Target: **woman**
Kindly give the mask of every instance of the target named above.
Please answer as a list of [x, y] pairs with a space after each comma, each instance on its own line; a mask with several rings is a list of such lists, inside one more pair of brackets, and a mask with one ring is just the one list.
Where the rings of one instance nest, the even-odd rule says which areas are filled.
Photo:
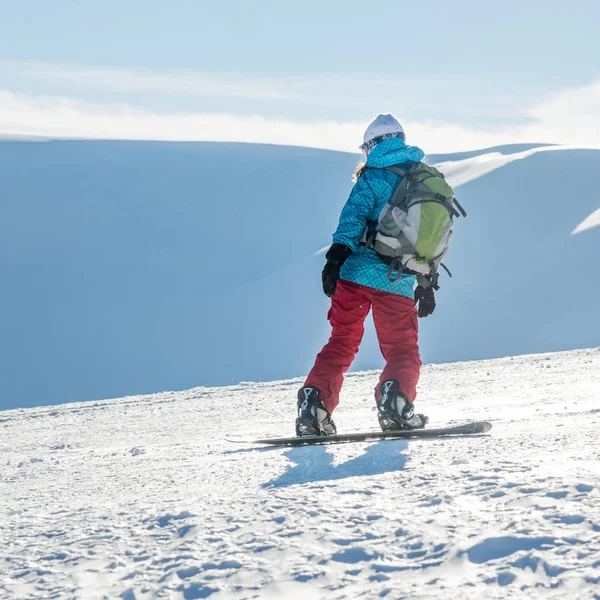
[[406, 145], [404, 129], [392, 114], [379, 114], [366, 130], [361, 148], [367, 162], [359, 166], [355, 178], [355, 184], [341, 214], [338, 227], [333, 236], [333, 243], [326, 255], [327, 262], [322, 273], [324, 293], [333, 299], [328, 317], [332, 327], [331, 337], [316, 358], [315, 364], [298, 394], [298, 417], [296, 421], [297, 436], [336, 434], [336, 428], [331, 416], [338, 403], [344, 376], [357, 353], [364, 331], [364, 321], [371, 308], [380, 348], [386, 362], [375, 391], [381, 430], [414, 429], [424, 427], [428, 419], [423, 415], [415, 414], [413, 406], [421, 364], [418, 345], [417, 302], [419, 318], [430, 315], [435, 307], [433, 288], [415, 287], [415, 275], [405, 273], [393, 283], [388, 277], [388, 267], [372, 249], [366, 249], [362, 243], [376, 227], [381, 210], [392, 196], [403, 177], [384, 168], [394, 165], [408, 166], [423, 159], [424, 153], [419, 147]]

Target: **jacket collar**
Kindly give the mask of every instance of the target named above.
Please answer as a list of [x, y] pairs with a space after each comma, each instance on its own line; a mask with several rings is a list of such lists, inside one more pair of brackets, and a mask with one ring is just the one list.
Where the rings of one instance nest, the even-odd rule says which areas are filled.
[[424, 158], [425, 154], [419, 147], [407, 145], [404, 141], [398, 138], [392, 138], [383, 141], [376, 145], [369, 153], [366, 163], [367, 167], [382, 168], [407, 162], [419, 162]]

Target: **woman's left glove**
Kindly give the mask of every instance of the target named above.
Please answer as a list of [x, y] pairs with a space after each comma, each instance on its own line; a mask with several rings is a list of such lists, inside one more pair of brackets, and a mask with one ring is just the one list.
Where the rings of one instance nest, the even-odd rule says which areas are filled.
[[415, 290], [414, 296], [415, 304], [418, 305], [418, 317], [421, 318], [429, 316], [434, 312], [436, 305], [434, 292], [434, 288], [431, 286], [425, 288], [420, 285], [418, 285]]
[[331, 297], [335, 294], [341, 267], [353, 251], [347, 245], [337, 244], [332, 244], [326, 255], [327, 262], [322, 272], [323, 290], [326, 296]]

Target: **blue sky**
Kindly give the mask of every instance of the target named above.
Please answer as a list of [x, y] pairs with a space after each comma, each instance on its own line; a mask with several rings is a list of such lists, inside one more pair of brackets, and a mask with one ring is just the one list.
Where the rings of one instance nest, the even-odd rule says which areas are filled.
[[471, 1], [413, 3], [383, 0], [375, 4], [355, 1], [256, 2], [155, 1], [3, 1], [0, 28], [0, 133], [48, 136], [265, 141], [352, 150], [363, 126], [376, 112], [393, 111], [405, 124], [408, 133], [427, 144], [429, 152], [457, 150], [509, 142], [549, 142], [600, 145], [600, 45], [597, 34], [600, 4], [595, 0], [565, 2], [513, 1], [494, 3]]

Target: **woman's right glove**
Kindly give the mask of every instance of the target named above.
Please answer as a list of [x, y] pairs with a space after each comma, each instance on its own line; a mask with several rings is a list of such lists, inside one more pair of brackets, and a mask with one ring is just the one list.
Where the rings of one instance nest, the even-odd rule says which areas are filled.
[[336, 289], [341, 267], [353, 251], [344, 244], [332, 244], [326, 255], [327, 262], [322, 272], [322, 276], [323, 290], [326, 296], [331, 297], [334, 295]]
[[417, 285], [414, 295], [415, 305], [418, 305], [418, 317], [421, 318], [429, 316], [434, 312], [436, 305], [434, 291], [434, 289], [431, 285], [426, 288], [420, 285]]

